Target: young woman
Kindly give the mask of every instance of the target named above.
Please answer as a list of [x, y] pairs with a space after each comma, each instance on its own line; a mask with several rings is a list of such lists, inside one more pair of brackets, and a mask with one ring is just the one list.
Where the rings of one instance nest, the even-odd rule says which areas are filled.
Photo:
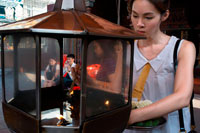
[[50, 87], [55, 86], [59, 83], [60, 79], [59, 81], [60, 77], [59, 79], [60, 67], [58, 63], [57, 65], [56, 59], [53, 57], [49, 59], [49, 63], [46, 68], [44, 72], [45, 81], [44, 82], [43, 87]]
[[[122, 92], [121, 85], [122, 87], [122, 56], [123, 52], [122, 45], [121, 41], [102, 39], [100, 40], [96, 40], [92, 42], [91, 43], [88, 48], [88, 51], [94, 51], [94, 53], [90, 52], [88, 53], [88, 57], [91, 57], [88, 62], [87, 76], [86, 103], [87, 107], [86, 108], [86, 116], [90, 116], [95, 115], [111, 110], [120, 106], [124, 105], [124, 98]], [[96, 69], [95, 76], [91, 76], [91, 74], [89, 74], [91, 69], [90, 70], [91, 65], [100, 65], [99, 69]]]
[[[195, 59], [195, 48], [193, 43], [186, 40], [181, 40], [178, 50], [177, 59], [178, 57], [178, 65], [175, 76], [174, 75], [173, 59], [174, 47], [176, 42], [178, 38], [174, 36], [169, 36], [162, 32], [160, 28], [160, 24], [167, 19], [169, 15], [168, 0], [130, 0], [131, 20], [135, 31], [140, 34], [145, 36], [147, 38], [144, 40], [136, 40], [134, 47], [134, 57], [133, 80], [133, 89], [145, 64], [148, 63], [151, 65], [151, 68], [144, 86], [144, 90], [142, 96], [142, 100], [151, 100], [153, 104], [146, 106], [142, 108], [132, 110], [130, 115], [129, 124], [131, 124], [163, 116], [167, 119], [167, 123], [163, 127], [155, 129], [148, 132], [169, 133], [178, 133], [180, 128], [179, 124], [179, 120], [178, 109], [183, 108], [183, 112], [185, 127], [187, 131], [190, 131], [190, 115], [188, 107], [193, 89], [193, 70]], [[124, 133], [140, 132], [144, 131], [125, 130]]]
[[[93, 42], [94, 50], [94, 59], [100, 61], [97, 63], [101, 66], [98, 71], [95, 79], [93, 79], [90, 77], [87, 78], [89, 82], [88, 82], [91, 86], [96, 87], [102, 90], [109, 91], [114, 93], [118, 93], [121, 91], [119, 86], [121, 85], [120, 82], [121, 84], [122, 64], [122, 44], [119, 42], [111, 40], [97, 40]], [[114, 52], [109, 52], [112, 51]]]

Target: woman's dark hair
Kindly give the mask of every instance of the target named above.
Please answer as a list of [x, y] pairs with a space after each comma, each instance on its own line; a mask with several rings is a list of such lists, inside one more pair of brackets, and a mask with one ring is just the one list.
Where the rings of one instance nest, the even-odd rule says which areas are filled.
[[57, 61], [57, 58], [53, 56], [48, 59], [52, 59], [56, 61]]
[[[98, 40], [94, 40], [89, 44], [88, 49], [88, 64], [99, 64], [99, 59], [113, 58], [114, 60], [116, 57], [116, 52], [115, 54], [114, 44], [116, 44], [116, 40], [106, 39], [96, 39]], [[101, 57], [97, 56], [97, 54], [95, 52], [95, 44], [97, 44], [103, 51], [103, 55], [102, 53]]]
[[97, 41], [102, 49], [104, 53], [103, 56], [103, 58], [106, 58], [115, 56], [115, 53], [113, 52], [114, 50], [114, 45], [112, 45], [116, 43], [116, 41], [115, 40], [103, 39], [99, 39], [101, 40], [97, 40]]
[[69, 58], [71, 58], [75, 59], [75, 55], [74, 54], [70, 54], [66, 56]]
[[[166, 11], [167, 10], [169, 9], [170, 1], [171, 0], [148, 0], [149, 2], [153, 4], [158, 11], [162, 14], [164, 14]], [[131, 15], [132, 9], [133, 2], [136, 0], [129, 0], [128, 5], [128, 11]]]

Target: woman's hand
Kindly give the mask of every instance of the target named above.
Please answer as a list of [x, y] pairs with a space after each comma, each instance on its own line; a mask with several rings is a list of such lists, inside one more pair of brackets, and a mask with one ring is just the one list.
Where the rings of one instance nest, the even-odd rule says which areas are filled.
[[129, 119], [128, 124], [129, 125], [133, 124], [137, 122], [141, 122], [147, 120], [149, 120], [145, 118], [141, 115], [142, 113], [141, 112], [145, 111], [143, 109], [147, 107], [142, 107], [144, 108], [132, 109], [131, 111]]
[[81, 79], [81, 69], [80, 65], [77, 64], [76, 66], [71, 68], [71, 74], [74, 81], [76, 85], [80, 85]]
[[134, 119], [135, 115], [134, 114], [134, 110], [132, 108], [130, 115], [128, 123], [128, 125], [134, 124], [135, 123]]
[[115, 53], [118, 55], [122, 55], [123, 49], [122, 44], [119, 40], [115, 46], [114, 45]]

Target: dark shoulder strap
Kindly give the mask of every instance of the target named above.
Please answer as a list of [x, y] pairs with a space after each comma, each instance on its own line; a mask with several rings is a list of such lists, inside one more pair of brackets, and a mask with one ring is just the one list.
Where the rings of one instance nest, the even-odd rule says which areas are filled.
[[[174, 49], [173, 58], [174, 68], [175, 73], [176, 71], [176, 70], [178, 63], [177, 54], [179, 45], [181, 40], [179, 38], [176, 42]], [[178, 110], [179, 116], [180, 130], [180, 132], [184, 132], [185, 133], [184, 121], [183, 117], [183, 113], [182, 109], [180, 109]]]
[[196, 128], [195, 123], [194, 116], [193, 103], [194, 93], [193, 91], [192, 96], [190, 102], [190, 107], [191, 121], [191, 131], [188, 133], [196, 133], [195, 128]]
[[[195, 129], [195, 123], [194, 118], [193, 105], [192, 100], [194, 96], [194, 92], [193, 92], [190, 102], [190, 106], [191, 122], [191, 131], [188, 133], [197, 132], [193, 129]], [[177, 54], [179, 45], [181, 40], [179, 40], [181, 39], [177, 40], [176, 44], [175, 44], [173, 56], [174, 68], [175, 73], [176, 71], [176, 70], [178, 63]], [[184, 125], [183, 113], [182, 109], [179, 109], [178, 111], [179, 115], [180, 131], [181, 132], [185, 133], [186, 131]]]
[[175, 72], [178, 64], [177, 55], [179, 45], [181, 40], [179, 38], [176, 42], [174, 49], [173, 58], [174, 68]]

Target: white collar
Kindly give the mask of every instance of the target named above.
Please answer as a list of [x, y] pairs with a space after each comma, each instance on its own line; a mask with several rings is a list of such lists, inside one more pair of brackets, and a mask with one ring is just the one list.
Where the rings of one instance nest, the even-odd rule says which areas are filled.
[[[150, 61], [145, 58], [141, 53], [139, 50], [137, 45], [138, 41], [138, 40], [135, 41], [134, 46], [134, 65], [136, 66], [136, 70], [138, 71], [147, 63], [149, 63], [150, 64], [152, 69], [156, 72], [158, 71], [162, 64], [163, 62], [164, 64], [163, 56], [165, 56], [169, 51], [170, 45], [169, 45], [173, 39], [171, 38], [174, 36], [172, 36], [169, 41], [167, 45], [165, 47], [158, 55], [158, 56], [151, 60]], [[137, 53], [139, 54], [136, 54]]]

